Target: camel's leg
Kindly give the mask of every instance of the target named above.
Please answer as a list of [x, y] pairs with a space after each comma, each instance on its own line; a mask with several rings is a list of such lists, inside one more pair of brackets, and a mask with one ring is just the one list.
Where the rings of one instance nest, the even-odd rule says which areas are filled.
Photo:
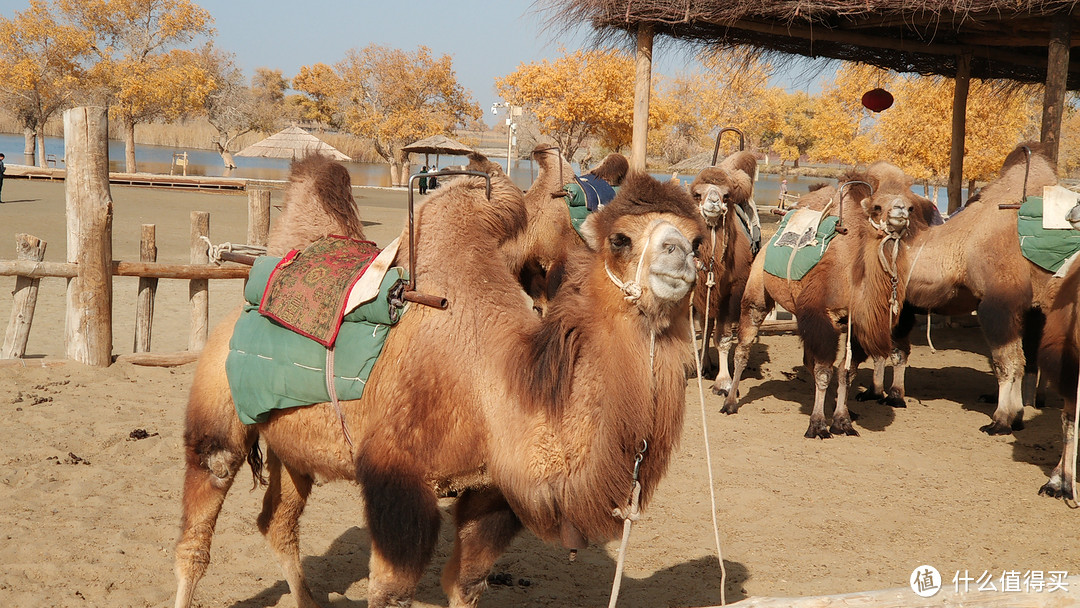
[[417, 584], [432, 554], [437, 538], [440, 521], [440, 515], [435, 494], [421, 476], [388, 466], [378, 468], [362, 464], [357, 477], [364, 490], [366, 518], [371, 536], [371, 551], [368, 602], [369, 608], [411, 605]]
[[[732, 380], [721, 412], [727, 414], [736, 414], [739, 408], [738, 397], [738, 385], [747, 364], [751, 347], [757, 338], [759, 329], [766, 316], [773, 306], [773, 301], [766, 294], [762, 293], [760, 301], [755, 301], [743, 307], [738, 329], [738, 340], [735, 350]], [[747, 294], [751, 293], [748, 285]]]
[[1024, 373], [1024, 357], [1019, 339], [992, 349], [993, 366], [998, 382], [998, 402], [991, 423], [980, 428], [984, 432], [993, 435], [1011, 434], [1015, 430], [1021, 430], [1023, 426], [1023, 412], [1022, 385]]
[[318, 604], [314, 600], [304, 577], [300, 561], [298, 531], [299, 519], [303, 511], [312, 486], [312, 478], [293, 473], [284, 467], [274, 452], [268, 450], [267, 465], [269, 476], [269, 485], [264, 496], [263, 508], [257, 520], [258, 527], [267, 539], [281, 566], [287, 582], [299, 608], [317, 608]]
[[[186, 468], [183, 493], [181, 532], [176, 548], [175, 569], [178, 585], [175, 607], [186, 608], [191, 606], [196, 585], [205, 573], [210, 559], [210, 548], [217, 518], [226, 495], [257, 439], [257, 435], [243, 426], [232, 411], [233, 424], [224, 429], [198, 427], [198, 406], [189, 404], [188, 427], [185, 437]], [[193, 399], [197, 392], [193, 389]]]
[[738, 324], [732, 323], [722, 323], [718, 322], [716, 336], [718, 355], [718, 370], [711, 390], [713, 394], [727, 396], [732, 385], [732, 378], [729, 363], [729, 358], [732, 347], [737, 343]]
[[455, 506], [455, 520], [457, 533], [454, 551], [442, 574], [442, 586], [450, 600], [451, 608], [475, 607], [481, 594], [487, 587], [486, 578], [495, 561], [504, 552], [514, 537], [522, 528], [521, 522], [512, 511], [501, 493], [493, 489], [479, 491], [469, 490], [460, 497]]
[[895, 344], [889, 361], [893, 366], [893, 376], [891, 386], [887, 395], [883, 398], [882, 402], [892, 407], [899, 408], [906, 408], [905, 376], [910, 352], [910, 342]]
[[884, 386], [884, 380], [886, 368], [889, 363], [889, 358], [875, 357], [874, 360], [873, 385], [871, 389], [862, 392], [856, 395], [856, 401], [882, 401], [886, 398]]
[[[859, 436], [858, 432], [853, 428], [851, 416], [847, 405], [849, 387], [855, 376], [859, 365], [867, 358], [858, 345], [852, 344], [852, 361], [849, 369], [845, 364], [844, 357], [837, 364], [837, 398], [830, 433], [836, 435]], [[837, 352], [844, 353], [846, 349], [842, 348]]]
[[804, 436], [808, 438], [831, 438], [824, 412], [826, 393], [834, 375], [834, 368], [832, 362], [815, 361], [812, 368], [815, 381], [815, 394], [814, 405], [808, 428]]
[[1062, 414], [1063, 438], [1063, 444], [1062, 457], [1044, 485], [1039, 490], [1039, 494], [1057, 498], [1063, 498], [1069, 500], [1075, 499], [1072, 489], [1073, 480], [1068, 474], [1067, 463], [1076, 462], [1076, 455], [1072, 449], [1073, 427], [1073, 420], [1076, 410], [1076, 404], [1075, 397], [1066, 398]]

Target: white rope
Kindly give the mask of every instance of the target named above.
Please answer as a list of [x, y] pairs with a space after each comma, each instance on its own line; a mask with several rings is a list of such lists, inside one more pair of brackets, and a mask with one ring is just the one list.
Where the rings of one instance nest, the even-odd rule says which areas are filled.
[[932, 354], [937, 352], [932, 342], [931, 337], [931, 313], [928, 312], [926, 316], [927, 318], [926, 337], [930, 350]]
[[617, 559], [617, 566], [609, 601], [608, 608], [615, 608], [621, 584], [625, 562], [625, 556], [628, 545], [632, 522], [637, 520], [640, 516], [639, 504], [641, 487], [639, 482], [635, 479], [632, 490], [630, 504], [627, 512], [617, 508], [613, 511], [613, 515], [624, 518], [623, 533]]
[[702, 418], [703, 432], [711, 502], [711, 509], [717, 555], [721, 571], [720, 592], [720, 605], [726, 605], [726, 569], [724, 565], [717, 518], [717, 504], [710, 447], [707, 426], [707, 420], [704, 391], [702, 378], [701, 355], [698, 351], [698, 344], [693, 329], [693, 308], [691, 304], [690, 311], [690, 334], [693, 344], [697, 369], [697, 380]]
[[644, 243], [635, 274], [635, 279], [623, 283], [612, 271], [605, 260], [605, 271], [610, 280], [624, 293], [624, 297], [628, 302], [635, 303], [641, 298], [643, 291], [641, 284], [641, 277], [648, 248], [652, 234], [660, 220], [656, 220], [650, 227], [649, 234]]
[[210, 261], [218, 265], [222, 261], [220, 255], [223, 251], [255, 256], [266, 255], [267, 249], [265, 246], [242, 244], [234, 244], [230, 242], [226, 242], [219, 245], [215, 245], [210, 241], [208, 237], [200, 235], [200, 239], [206, 243], [208, 247], [208, 253]]
[[1073, 504], [1068, 506], [1075, 508], [1079, 506], [1076, 481], [1076, 462], [1078, 441], [1077, 434], [1080, 429], [1080, 412], [1076, 411], [1080, 408], [1080, 371], [1078, 371], [1077, 396], [1076, 394], [1077, 402], [1074, 406], [1072, 436], [1070, 442], [1071, 453], [1066, 464], [1066, 470], [1071, 478], [1072, 486]]

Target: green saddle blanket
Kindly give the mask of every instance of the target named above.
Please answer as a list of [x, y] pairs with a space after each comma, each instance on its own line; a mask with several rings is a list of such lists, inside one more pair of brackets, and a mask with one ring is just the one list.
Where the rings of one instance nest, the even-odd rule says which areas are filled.
[[776, 232], [765, 248], [764, 270], [772, 275], [793, 280], [801, 280], [822, 258], [830, 242], [837, 234], [835, 228], [839, 218], [835, 216], [827, 216], [822, 219], [813, 235], [807, 233], [797, 236], [790, 232], [785, 235], [785, 230], [789, 222], [800, 210], [785, 214]]
[[[253, 266], [245, 290], [246, 304], [234, 328], [226, 363], [227, 378], [237, 412], [243, 423], [250, 424], [266, 421], [273, 410], [330, 402], [326, 373], [328, 349], [313, 339], [287, 329], [260, 313], [258, 308], [269, 279], [281, 258], [259, 257]], [[332, 361], [334, 385], [339, 400], [361, 399], [366, 381], [380, 354], [391, 327], [405, 311], [390, 294], [400, 280], [406, 280], [407, 274], [402, 268], [393, 267], [382, 278], [378, 296], [345, 315], [338, 332]]]
[[1043, 197], [1029, 196], [1018, 211], [1018, 232], [1021, 250], [1025, 258], [1050, 272], [1056, 272], [1068, 258], [1080, 251], [1080, 232], [1072, 229], [1043, 229]]

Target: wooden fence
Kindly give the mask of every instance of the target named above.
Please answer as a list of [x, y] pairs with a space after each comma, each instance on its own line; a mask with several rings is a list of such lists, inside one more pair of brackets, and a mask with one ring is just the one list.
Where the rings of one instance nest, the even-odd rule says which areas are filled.
[[[68, 278], [65, 323], [65, 358], [94, 366], [109, 366], [113, 361], [112, 316], [113, 301], [112, 276], [139, 276], [134, 354], [119, 357], [139, 364], [172, 365], [193, 361], [206, 343], [209, 323], [208, 285], [210, 279], [247, 279], [249, 266], [216, 266], [208, 263], [209, 212], [196, 211], [191, 214], [190, 264], [161, 264], [156, 262], [155, 225], [142, 225], [140, 261], [134, 262], [112, 260], [112, 201], [109, 186], [106, 109], [97, 107], [79, 107], [64, 112], [66, 174], [67, 262], [43, 262], [46, 243], [29, 234], [16, 235], [16, 259], [0, 260], [0, 276], [17, 276], [11, 316], [0, 355], [3, 359], [16, 359], [24, 357], [41, 277]], [[150, 353], [155, 293], [159, 278], [188, 280], [191, 326], [187, 352], [160, 354]], [[265, 246], [269, 229], [270, 191], [259, 189], [248, 191], [248, 244]]]

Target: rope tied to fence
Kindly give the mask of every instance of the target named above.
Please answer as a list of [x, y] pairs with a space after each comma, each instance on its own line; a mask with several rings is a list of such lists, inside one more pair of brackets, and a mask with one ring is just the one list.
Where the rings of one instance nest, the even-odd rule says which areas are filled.
[[213, 244], [206, 236], [198, 237], [207, 244], [210, 261], [219, 266], [223, 261], [221, 253], [226, 252], [243, 255], [258, 256], [266, 255], [268, 249], [264, 246], [244, 244], [236, 244], [229, 242], [225, 242], [218, 245]]

